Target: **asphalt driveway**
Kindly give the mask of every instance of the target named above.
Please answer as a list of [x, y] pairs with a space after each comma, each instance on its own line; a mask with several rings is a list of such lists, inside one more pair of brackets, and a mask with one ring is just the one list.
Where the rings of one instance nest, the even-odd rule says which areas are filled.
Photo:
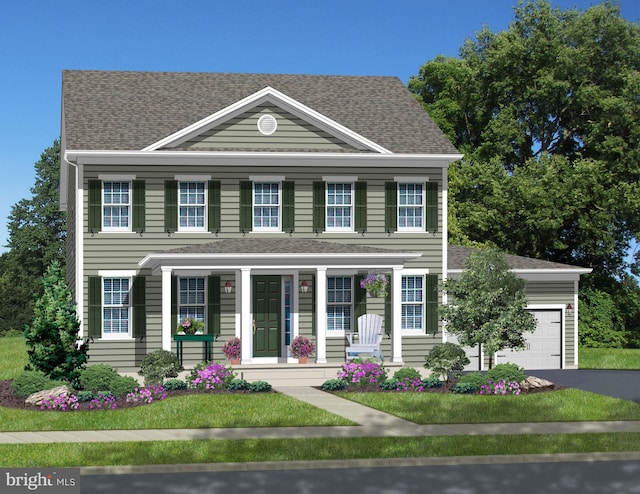
[[640, 403], [640, 371], [616, 370], [527, 370], [527, 374], [545, 379], [560, 385], [570, 387]]

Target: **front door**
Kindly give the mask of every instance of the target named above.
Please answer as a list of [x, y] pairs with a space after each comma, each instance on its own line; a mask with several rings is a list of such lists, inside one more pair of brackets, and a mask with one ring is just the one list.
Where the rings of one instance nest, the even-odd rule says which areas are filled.
[[281, 276], [253, 276], [253, 357], [279, 357], [281, 344]]

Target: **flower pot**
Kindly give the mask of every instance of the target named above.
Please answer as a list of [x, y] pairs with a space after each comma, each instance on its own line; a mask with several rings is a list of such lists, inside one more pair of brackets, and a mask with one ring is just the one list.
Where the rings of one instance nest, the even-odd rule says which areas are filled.
[[302, 357], [298, 357], [299, 364], [307, 364], [308, 362], [308, 357], [306, 356], [300, 356]]
[[378, 297], [378, 293], [376, 292], [370, 291], [369, 290], [368, 295], [373, 298], [377, 298]]
[[230, 361], [231, 365], [239, 365], [240, 363], [240, 359], [238, 358], [231, 358]]

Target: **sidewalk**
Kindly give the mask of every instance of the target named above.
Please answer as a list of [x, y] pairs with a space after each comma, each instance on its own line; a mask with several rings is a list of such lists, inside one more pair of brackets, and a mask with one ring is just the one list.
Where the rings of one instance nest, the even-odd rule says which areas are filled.
[[357, 426], [336, 426], [257, 428], [191, 429], [110, 430], [94, 431], [0, 432], [0, 444], [60, 443], [135, 441], [153, 441], [227, 439], [259, 439], [344, 437], [408, 437], [412, 436], [546, 434], [620, 432], [640, 432], [640, 421], [566, 422], [551, 422], [492, 424], [469, 424], [419, 425], [310, 387], [282, 387], [277, 391], [353, 421]]

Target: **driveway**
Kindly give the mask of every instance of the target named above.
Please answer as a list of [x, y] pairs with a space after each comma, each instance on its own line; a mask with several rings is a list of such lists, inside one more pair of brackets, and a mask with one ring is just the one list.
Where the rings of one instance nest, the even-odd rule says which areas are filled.
[[570, 387], [640, 403], [640, 371], [616, 370], [526, 370], [527, 374], [545, 379], [560, 385]]

